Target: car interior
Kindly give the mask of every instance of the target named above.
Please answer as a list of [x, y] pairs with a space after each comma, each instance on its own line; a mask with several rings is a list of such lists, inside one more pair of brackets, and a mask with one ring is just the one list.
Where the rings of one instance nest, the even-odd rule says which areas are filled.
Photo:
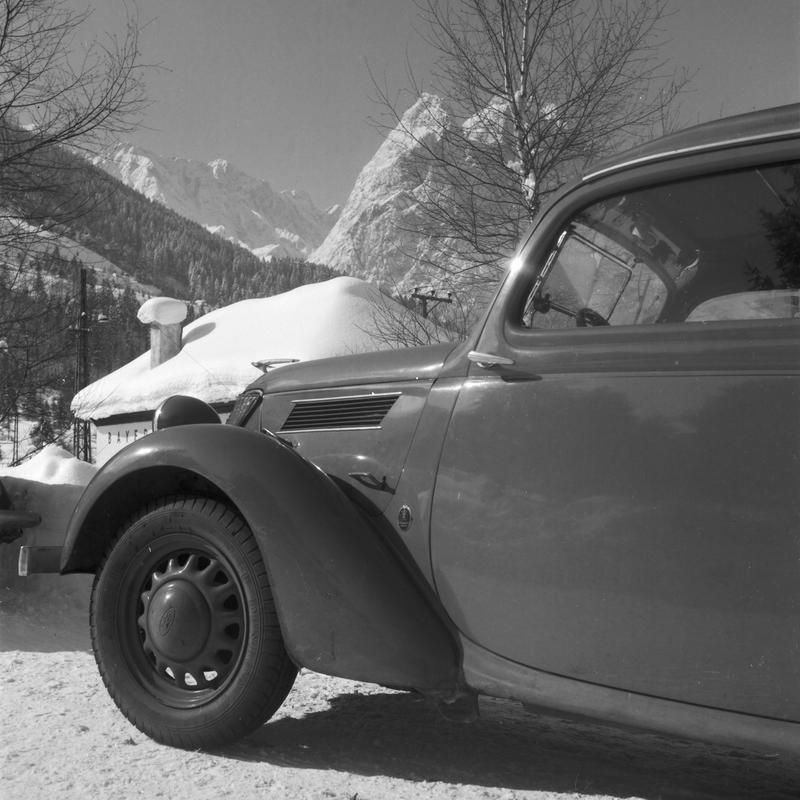
[[586, 208], [572, 220], [531, 288], [522, 319], [523, 326], [538, 329], [654, 324], [797, 318], [800, 313], [800, 165], [794, 163], [713, 175], [680, 182], [669, 183], [610, 198]]

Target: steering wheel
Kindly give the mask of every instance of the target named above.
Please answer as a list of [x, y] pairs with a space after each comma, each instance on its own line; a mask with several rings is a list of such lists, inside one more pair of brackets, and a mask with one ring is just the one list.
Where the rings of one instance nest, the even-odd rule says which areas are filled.
[[596, 311], [587, 307], [579, 310], [575, 315], [577, 327], [596, 326], [609, 326], [609, 321]]

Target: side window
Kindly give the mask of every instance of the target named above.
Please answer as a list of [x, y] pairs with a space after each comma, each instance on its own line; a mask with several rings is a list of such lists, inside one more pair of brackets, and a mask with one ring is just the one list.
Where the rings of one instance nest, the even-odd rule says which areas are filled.
[[570, 222], [531, 289], [522, 320], [524, 326], [543, 329], [684, 322], [688, 323], [800, 317], [800, 163], [721, 174], [658, 186], [603, 200], [583, 210]]

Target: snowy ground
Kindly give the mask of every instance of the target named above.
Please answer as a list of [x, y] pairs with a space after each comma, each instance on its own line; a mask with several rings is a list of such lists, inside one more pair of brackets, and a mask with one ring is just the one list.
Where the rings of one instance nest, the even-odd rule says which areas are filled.
[[[90, 579], [85, 576], [15, 577], [17, 544], [0, 545], [0, 718], [0, 798], [222, 798], [286, 798], [290, 800], [355, 800], [547, 798], [797, 798], [800, 794], [800, 761], [618, 730], [581, 721], [534, 717], [503, 701], [483, 701], [481, 720], [465, 726], [447, 722], [422, 698], [303, 671], [282, 709], [264, 728], [241, 742], [218, 752], [186, 752], [155, 744], [127, 723], [111, 702], [99, 678], [89, 647], [87, 611]], [[3, 479], [28, 498], [61, 497], [61, 510], [90, 474], [53, 450], [27, 471], [29, 478]], [[52, 510], [43, 524], [45, 535], [63, 513]], [[32, 474], [45, 480], [28, 482]]]

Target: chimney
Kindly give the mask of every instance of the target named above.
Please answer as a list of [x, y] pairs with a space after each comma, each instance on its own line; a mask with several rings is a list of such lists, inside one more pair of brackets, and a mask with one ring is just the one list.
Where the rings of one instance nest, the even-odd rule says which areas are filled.
[[169, 297], [155, 297], [143, 302], [137, 314], [139, 321], [150, 326], [151, 359], [150, 368], [158, 366], [177, 354], [181, 350], [182, 330], [181, 324], [187, 316], [187, 305], [183, 302]]

